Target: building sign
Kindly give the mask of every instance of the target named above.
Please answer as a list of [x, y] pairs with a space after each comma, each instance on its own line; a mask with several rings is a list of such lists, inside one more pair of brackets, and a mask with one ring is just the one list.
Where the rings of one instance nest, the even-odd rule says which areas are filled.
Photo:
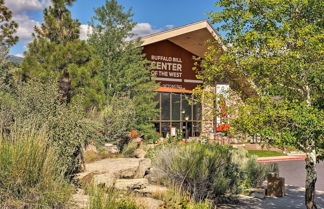
[[156, 77], [163, 77], [178, 78], [182, 78], [182, 62], [181, 58], [173, 57], [167, 57], [163, 56], [151, 55], [152, 65], [154, 70], [150, 71], [152, 72], [150, 73]]
[[148, 60], [150, 60], [152, 64], [151, 71], [152, 76], [154, 76], [155, 80], [165, 87], [183, 89], [191, 90], [195, 88], [198, 84], [203, 83], [196, 78], [196, 74], [193, 70], [194, 64], [193, 54], [188, 51], [169, 41], [161, 41], [144, 47], [143, 52]]

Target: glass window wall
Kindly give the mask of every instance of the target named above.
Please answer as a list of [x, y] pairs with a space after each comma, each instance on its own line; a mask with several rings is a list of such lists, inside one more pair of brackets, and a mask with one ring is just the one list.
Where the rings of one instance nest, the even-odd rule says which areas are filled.
[[157, 131], [165, 138], [170, 131], [170, 127], [176, 127], [177, 130], [182, 130], [183, 134], [183, 137], [199, 136], [201, 132], [202, 109], [200, 103], [193, 103], [188, 101], [192, 98], [190, 94], [165, 93], [159, 93], [155, 100], [159, 103], [157, 107], [160, 111], [159, 118], [152, 121], [155, 125]]

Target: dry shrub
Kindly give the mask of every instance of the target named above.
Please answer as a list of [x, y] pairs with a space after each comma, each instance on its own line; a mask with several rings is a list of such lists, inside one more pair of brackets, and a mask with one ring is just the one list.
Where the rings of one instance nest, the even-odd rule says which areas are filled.
[[12, 207], [15, 208], [25, 207], [30, 208], [62, 208], [69, 199], [71, 194], [71, 188], [64, 177], [65, 169], [61, 165], [56, 151], [49, 144], [47, 139], [46, 130], [36, 131], [29, 129], [21, 130], [13, 129], [9, 136], [0, 133], [0, 208]]

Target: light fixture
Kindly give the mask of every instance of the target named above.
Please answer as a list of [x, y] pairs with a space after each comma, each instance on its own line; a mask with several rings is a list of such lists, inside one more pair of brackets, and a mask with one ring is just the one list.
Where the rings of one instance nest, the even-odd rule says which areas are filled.
[[187, 117], [186, 115], [185, 120], [188, 121], [189, 119], [188, 115]]
[[182, 110], [181, 113], [184, 114], [185, 114], [185, 110]]

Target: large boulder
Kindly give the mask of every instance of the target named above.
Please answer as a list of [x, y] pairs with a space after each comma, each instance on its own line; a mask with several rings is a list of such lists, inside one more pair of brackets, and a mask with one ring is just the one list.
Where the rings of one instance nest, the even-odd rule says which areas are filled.
[[109, 153], [113, 154], [117, 154], [121, 151], [120, 150], [117, 145], [113, 145], [113, 144], [106, 143], [104, 146], [106, 151]]
[[147, 171], [145, 177], [146, 178], [147, 178], [150, 184], [162, 184], [161, 179], [166, 178], [163, 175], [163, 171], [162, 171], [159, 169], [155, 167], [150, 167]]
[[89, 207], [90, 199], [88, 195], [82, 194], [73, 194], [71, 200], [71, 206], [70, 204], [69, 208], [74, 209], [87, 208]]
[[95, 172], [83, 172], [78, 174], [77, 173], [76, 178], [82, 186], [86, 186], [92, 183], [95, 175], [97, 173]]
[[121, 169], [118, 173], [114, 174], [119, 177], [117, 178], [124, 179], [130, 179], [135, 178], [136, 174], [137, 171], [139, 167], [133, 167], [131, 168], [126, 169], [122, 170]]
[[149, 159], [143, 159], [139, 162], [139, 166], [138, 167], [135, 175], [134, 178], [143, 178], [147, 173], [151, 167], [151, 160]]
[[109, 158], [105, 159], [91, 163], [86, 164], [86, 171], [78, 175], [78, 179], [83, 183], [83, 182], [87, 184], [93, 180], [95, 184], [109, 187], [114, 185], [116, 179], [126, 179], [139, 178], [143, 178], [151, 166], [151, 161], [148, 159], [126, 158]]
[[144, 188], [140, 189], [137, 189], [134, 191], [140, 194], [147, 196], [147, 195], [158, 194], [164, 193], [168, 191], [168, 188], [163, 186], [157, 185], [148, 185]]
[[114, 184], [116, 180], [116, 177], [111, 173], [102, 173], [94, 175], [94, 182], [96, 185], [108, 187], [112, 187]]
[[102, 173], [110, 173], [117, 174], [122, 171], [124, 170], [131, 169], [137, 169], [141, 160], [142, 159], [130, 158], [109, 158], [105, 159], [90, 163], [86, 164], [86, 171], [88, 172], [92, 172], [94, 171]]
[[145, 158], [145, 157], [147, 153], [142, 149], [136, 149], [134, 152], [134, 157], [139, 158]]
[[140, 178], [142, 179], [117, 179], [114, 186], [116, 189], [123, 190], [127, 190], [129, 191], [143, 189], [147, 187], [148, 185], [148, 180], [144, 178]]

